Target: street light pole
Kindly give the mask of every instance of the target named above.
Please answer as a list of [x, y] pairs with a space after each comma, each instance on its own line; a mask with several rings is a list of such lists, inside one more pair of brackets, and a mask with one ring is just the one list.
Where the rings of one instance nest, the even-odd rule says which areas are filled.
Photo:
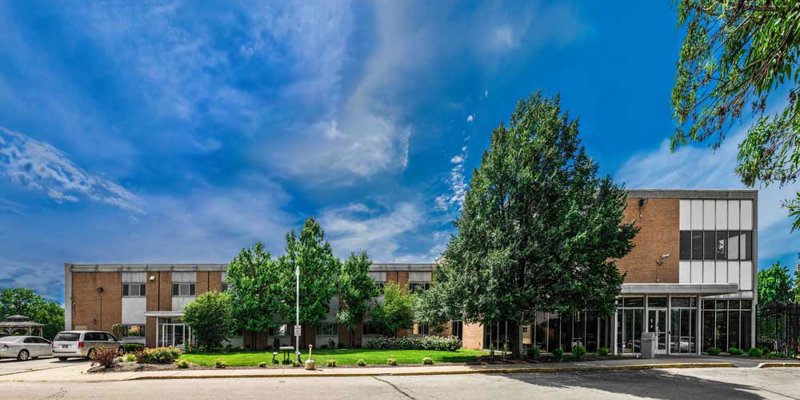
[[299, 265], [296, 265], [295, 273], [296, 279], [296, 319], [295, 332], [296, 344], [295, 348], [296, 352], [296, 360], [299, 364], [300, 360], [299, 342], [300, 334], [300, 323], [299, 316], [300, 312], [299, 303], [299, 284], [300, 270]]

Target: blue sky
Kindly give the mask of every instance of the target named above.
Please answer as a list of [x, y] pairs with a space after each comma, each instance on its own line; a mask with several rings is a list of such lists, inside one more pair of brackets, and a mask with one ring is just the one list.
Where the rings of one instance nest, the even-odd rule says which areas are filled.
[[[55, 299], [63, 299], [63, 262], [227, 262], [243, 247], [261, 239], [274, 254], [282, 252], [284, 234], [310, 216], [318, 217], [340, 256], [365, 248], [377, 262], [431, 261], [444, 249], [470, 176], [488, 142], [491, 129], [509, 117], [516, 101], [536, 90], [561, 95], [563, 107], [580, 120], [583, 142], [602, 170], [630, 187], [691, 188], [741, 188], [735, 175], [736, 141], [748, 126], [737, 127], [719, 151], [696, 145], [670, 154], [666, 141], [674, 129], [669, 99], [681, 37], [671, 0], [611, 6], [594, 2], [373, 2], [295, 1], [241, 5], [222, 2], [63, 2], [57, 7], [46, 1], [0, 2], [0, 187], [0, 287], [27, 286]], [[760, 207], [760, 266], [779, 259], [793, 265], [797, 260], [797, 240], [779, 203], [799, 187], [763, 189]]]

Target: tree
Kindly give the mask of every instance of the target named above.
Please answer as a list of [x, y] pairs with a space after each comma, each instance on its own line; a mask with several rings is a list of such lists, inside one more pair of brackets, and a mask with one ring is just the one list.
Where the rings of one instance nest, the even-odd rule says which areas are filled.
[[[781, 185], [796, 181], [800, 173], [800, 105], [797, 101], [797, 93], [800, 76], [797, 57], [800, 52], [800, 3], [794, 0], [678, 0], [678, 20], [686, 29], [686, 35], [680, 52], [672, 98], [674, 116], [679, 126], [672, 140], [673, 148], [692, 141], [700, 142], [713, 137], [715, 148], [724, 140], [727, 129], [743, 117], [743, 111], [750, 107], [757, 120], [739, 146], [737, 173], [749, 187], [760, 181], [767, 185], [774, 183]], [[785, 203], [794, 221], [794, 229], [800, 228], [800, 191], [795, 198]], [[767, 101], [779, 96], [781, 105], [773, 115], [767, 115]], [[783, 91], [789, 91], [785, 99], [780, 98]]]
[[[623, 279], [616, 267], [616, 260], [629, 253], [637, 229], [632, 222], [622, 223], [627, 193], [608, 177], [597, 177], [598, 166], [587, 156], [578, 136], [578, 122], [561, 112], [558, 97], [546, 98], [538, 93], [518, 103], [508, 126], [502, 124], [493, 131], [489, 150], [485, 151], [479, 168], [474, 171], [461, 215], [455, 222], [458, 231], [451, 239], [444, 253], [444, 262], [436, 270], [436, 285], [431, 289], [439, 291], [452, 318], [486, 325], [508, 321], [511, 331], [535, 316], [535, 311], [566, 312], [587, 310], [603, 315], [612, 314]], [[511, 348], [518, 355], [521, 351], [521, 338], [518, 334]]]
[[44, 324], [43, 333], [45, 338], [52, 339], [59, 332], [63, 330], [65, 326], [64, 315], [64, 310], [58, 303], [45, 299], [30, 289], [20, 288], [10, 288], [0, 291], [0, 320], [12, 315], [23, 315], [28, 317], [33, 321]]
[[371, 314], [371, 321], [381, 329], [385, 335], [396, 336], [398, 331], [402, 329], [408, 329], [412, 327], [414, 322], [414, 310], [415, 296], [395, 282], [387, 282], [383, 290], [383, 302], [374, 309]]
[[[282, 273], [294, 277], [295, 268], [299, 267], [300, 273], [300, 323], [315, 326], [326, 319], [330, 308], [330, 302], [336, 291], [336, 275], [339, 270], [340, 261], [333, 255], [332, 247], [324, 238], [324, 232], [316, 220], [308, 217], [298, 237], [293, 230], [286, 235], [286, 252], [278, 259]], [[292, 279], [290, 294], [285, 300], [291, 304], [295, 304], [295, 285]]]
[[262, 332], [277, 327], [278, 323], [284, 321], [289, 318], [291, 309], [286, 300], [287, 294], [290, 290], [288, 284], [293, 277], [288, 275], [264, 248], [262, 242], [258, 242], [251, 248], [246, 248], [241, 251], [228, 266], [227, 274], [228, 292], [231, 296], [232, 314], [238, 328], [253, 332], [253, 341], [254, 345], [256, 332]]
[[337, 313], [337, 321], [348, 328], [351, 347], [354, 342], [354, 334], [357, 324], [363, 321], [370, 308], [370, 301], [379, 294], [374, 281], [369, 274], [369, 268], [372, 262], [367, 253], [363, 251], [357, 254], [353, 252], [341, 265], [338, 278], [338, 289], [339, 309]]
[[794, 301], [794, 293], [792, 281], [788, 268], [780, 264], [780, 262], [776, 262], [770, 268], [758, 271], [757, 278], [759, 303], [766, 306], [773, 305], [785, 305]]
[[229, 295], [225, 293], [219, 293], [215, 291], [210, 291], [199, 295], [196, 299], [185, 306], [183, 313], [183, 319], [192, 329], [193, 336], [196, 338], [198, 345], [203, 346], [209, 349], [217, 349], [221, 348], [222, 344], [233, 332], [233, 328], [235, 323], [233, 319], [231, 299]]
[[442, 291], [429, 289], [423, 291], [415, 296], [414, 319], [418, 324], [427, 324], [435, 333], [440, 334], [444, 324], [451, 320], [461, 320], [460, 315], [449, 308], [449, 307]]

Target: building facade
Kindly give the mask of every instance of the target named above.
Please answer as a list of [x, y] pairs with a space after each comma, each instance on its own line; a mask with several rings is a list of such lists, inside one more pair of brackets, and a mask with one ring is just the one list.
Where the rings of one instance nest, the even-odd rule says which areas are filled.
[[[757, 258], [757, 190], [630, 190], [623, 220], [634, 221], [640, 229], [631, 252], [616, 264], [625, 277], [615, 312], [612, 316], [598, 316], [586, 311], [569, 315], [541, 312], [529, 324], [498, 323], [491, 327], [454, 321], [443, 328], [443, 335], [458, 335], [468, 349], [501, 349], [506, 339], [520, 330], [524, 344], [548, 351], [561, 348], [568, 353], [578, 344], [593, 352], [604, 346], [615, 354], [639, 354], [642, 332], [656, 332], [659, 354], [698, 354], [714, 346], [726, 351], [730, 347], [749, 348], [755, 346], [755, 322]], [[190, 330], [181, 320], [183, 307], [202, 292], [226, 290], [226, 264], [177, 265], [173, 264], [65, 264], [66, 329], [111, 329], [119, 323], [126, 341], [145, 343], [149, 346], [179, 345], [192, 338]], [[352, 344], [349, 332], [334, 321], [339, 302], [333, 298], [327, 319], [317, 327], [302, 327], [301, 343], [317, 347], [362, 345], [377, 333], [368, 322], [357, 328]], [[432, 272], [437, 264], [373, 264], [369, 273], [379, 286], [392, 280], [413, 290], [426, 290], [432, 283]], [[293, 324], [288, 322], [269, 332], [240, 332], [229, 341], [236, 347], [260, 349], [270, 347], [276, 339], [282, 344], [292, 344]], [[423, 335], [429, 333], [427, 326], [415, 326], [399, 335]]]

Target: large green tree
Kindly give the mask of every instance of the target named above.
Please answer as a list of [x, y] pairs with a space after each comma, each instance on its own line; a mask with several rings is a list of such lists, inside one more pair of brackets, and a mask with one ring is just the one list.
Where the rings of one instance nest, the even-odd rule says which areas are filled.
[[[774, 183], [781, 185], [796, 181], [800, 173], [800, 104], [797, 100], [800, 71], [798, 63], [800, 48], [800, 3], [796, 0], [677, 0], [679, 24], [685, 27], [686, 33], [677, 66], [676, 81], [672, 94], [674, 116], [679, 126], [672, 140], [673, 148], [691, 141], [701, 142], [710, 138], [715, 146], [719, 145], [732, 125], [743, 118], [749, 109], [757, 119], [739, 146], [737, 171], [745, 184], [752, 186], [759, 181], [767, 185]], [[786, 202], [790, 214], [794, 219], [794, 229], [800, 228], [800, 191], [795, 198]], [[776, 106], [768, 106], [768, 100], [777, 102]]]
[[[489, 150], [485, 151], [479, 168], [474, 171], [461, 215], [456, 221], [457, 232], [451, 239], [444, 254], [444, 263], [437, 269], [435, 290], [441, 290], [453, 318], [486, 324], [510, 321], [517, 326], [533, 318], [536, 311], [568, 312], [587, 309], [600, 314], [611, 314], [623, 280], [614, 261], [629, 253], [637, 230], [632, 221], [622, 221], [627, 192], [608, 177], [597, 177], [597, 166], [588, 156], [578, 137], [578, 123], [561, 110], [558, 97], [546, 98], [538, 93], [518, 103], [508, 126], [502, 124], [493, 131]], [[514, 353], [521, 351], [521, 337], [511, 338]]]
[[241, 251], [228, 266], [227, 275], [228, 291], [231, 295], [232, 315], [238, 327], [253, 332], [254, 344], [256, 332], [261, 332], [277, 327], [278, 323], [285, 321], [289, 318], [292, 309], [286, 300], [287, 294], [290, 290], [288, 285], [292, 277], [270, 255], [261, 242], [257, 242], [252, 248], [246, 248]]
[[[336, 281], [340, 263], [339, 259], [334, 256], [332, 246], [324, 239], [324, 231], [316, 220], [308, 217], [298, 236], [293, 230], [286, 235], [286, 246], [285, 253], [279, 259], [283, 275], [289, 275], [294, 278], [295, 269], [299, 266], [300, 274], [300, 323], [315, 326], [326, 319], [330, 309], [330, 301], [336, 293]], [[291, 290], [286, 293], [290, 295], [284, 299], [294, 307], [295, 301], [294, 280], [292, 279]]]
[[415, 296], [407, 290], [407, 287], [402, 287], [398, 284], [394, 282], [387, 282], [383, 289], [383, 301], [371, 312], [371, 322], [380, 328], [385, 335], [396, 336], [399, 330], [412, 328], [414, 321], [414, 312]]
[[43, 334], [45, 338], [52, 339], [59, 331], [63, 330], [65, 326], [64, 315], [64, 310], [58, 303], [45, 299], [30, 289], [20, 288], [11, 288], [0, 291], [0, 320], [12, 315], [23, 315], [28, 317], [33, 321], [41, 323], [45, 325]]
[[339, 307], [337, 314], [337, 321], [346, 326], [349, 332], [349, 344], [353, 346], [355, 329], [358, 323], [362, 322], [370, 309], [370, 301], [380, 293], [369, 273], [369, 268], [372, 262], [367, 253], [363, 251], [359, 253], [353, 253], [342, 263], [339, 271], [337, 288]]
[[221, 348], [223, 342], [232, 334], [235, 323], [233, 319], [231, 297], [226, 293], [221, 293], [214, 291], [210, 291], [202, 294], [193, 301], [186, 305], [183, 312], [183, 319], [192, 329], [193, 336], [196, 338], [198, 345], [206, 347], [208, 349], [217, 349]]
[[757, 275], [759, 304], [767, 306], [772, 305], [785, 305], [794, 301], [794, 294], [793, 283], [788, 268], [776, 262], [769, 268], [758, 271]]

